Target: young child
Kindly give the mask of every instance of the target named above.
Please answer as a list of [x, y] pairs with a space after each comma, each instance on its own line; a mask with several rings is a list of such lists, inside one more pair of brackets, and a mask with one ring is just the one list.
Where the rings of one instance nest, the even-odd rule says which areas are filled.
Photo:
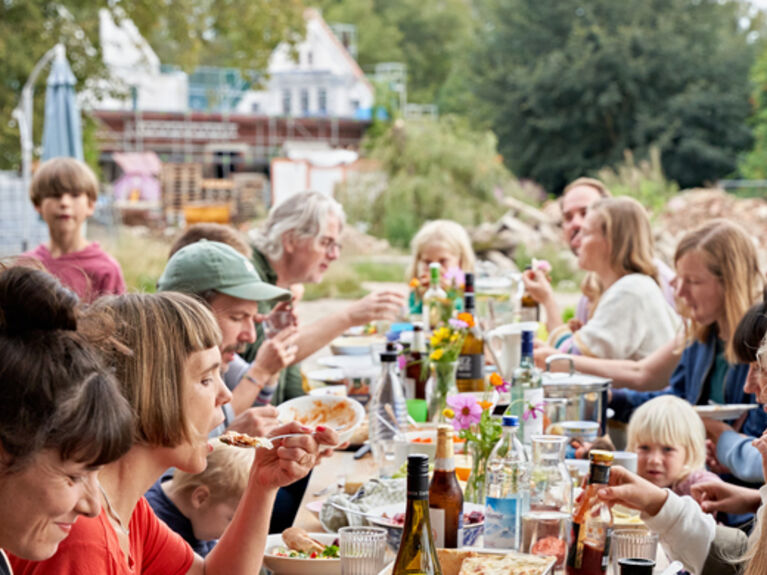
[[717, 475], [705, 469], [705, 429], [702, 421], [691, 405], [685, 400], [671, 394], [659, 396], [643, 404], [633, 413], [628, 426], [628, 439], [627, 450], [637, 453], [637, 474], [661, 488], [669, 488], [678, 495], [690, 495], [690, 490], [693, 484], [721, 480]]
[[[475, 258], [470, 239], [464, 228], [456, 222], [448, 220], [434, 220], [423, 225], [411, 241], [412, 259], [408, 272], [408, 277], [411, 282], [410, 309], [411, 314], [421, 313], [420, 297], [429, 285], [429, 263], [436, 262], [440, 263], [442, 274], [441, 284], [445, 291], [463, 287], [463, 272], [474, 272]], [[459, 308], [462, 303], [459, 298], [455, 303]]]
[[50, 240], [49, 245], [42, 244], [24, 255], [38, 260], [64, 284], [76, 292], [83, 301], [89, 302], [104, 294], [120, 294], [126, 291], [122, 271], [118, 262], [102, 250], [98, 244], [88, 242], [83, 234], [82, 227], [87, 218], [92, 215], [98, 192], [98, 183], [95, 175], [87, 165], [77, 159], [60, 157], [45, 161], [37, 170], [31, 182], [30, 196], [36, 210], [48, 225]]
[[250, 469], [254, 461], [255, 450], [229, 446], [215, 441], [213, 451], [207, 455], [207, 468], [199, 474], [190, 474], [179, 470], [158, 480], [146, 493], [145, 497], [157, 516], [188, 542], [195, 552], [204, 557], [215, 545], [231, 521], [240, 499], [246, 488]]

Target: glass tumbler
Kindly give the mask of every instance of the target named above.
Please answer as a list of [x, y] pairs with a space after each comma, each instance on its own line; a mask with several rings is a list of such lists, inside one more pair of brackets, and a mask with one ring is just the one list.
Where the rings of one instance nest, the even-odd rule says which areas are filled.
[[376, 575], [383, 569], [386, 549], [386, 539], [387, 533], [386, 529], [378, 527], [344, 527], [338, 530], [341, 561], [341, 575]]
[[618, 560], [628, 558], [656, 560], [657, 555], [658, 535], [650, 532], [638, 530], [619, 530], [613, 532], [612, 539], [612, 560], [614, 572], [619, 574], [620, 570]]

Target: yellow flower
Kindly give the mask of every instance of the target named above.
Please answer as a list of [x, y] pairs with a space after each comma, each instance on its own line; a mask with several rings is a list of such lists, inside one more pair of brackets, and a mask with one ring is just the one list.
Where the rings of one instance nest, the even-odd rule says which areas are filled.
[[451, 332], [451, 330], [446, 327], [441, 327], [433, 334], [436, 336], [442, 339], [446, 339], [450, 336]]
[[478, 403], [483, 410], [487, 410], [491, 408], [493, 404], [490, 401], [478, 400]]
[[433, 335], [430, 339], [431, 346], [432, 348], [436, 348], [438, 346], [442, 343], [442, 339], [436, 335]]
[[463, 312], [458, 314], [457, 319], [462, 321], [466, 323], [470, 329], [471, 328], [474, 327], [475, 323], [472, 314], [471, 314], [467, 312]]
[[447, 419], [452, 419], [456, 416], [453, 410], [449, 408], [445, 408], [442, 413]]
[[435, 361], [439, 361], [442, 357], [444, 353], [444, 349], [439, 348], [437, 349], [436, 349], [431, 353], [430, 358]]
[[417, 277], [410, 280], [409, 287], [414, 289], [419, 287], [420, 286], [420, 282]]
[[493, 387], [497, 387], [505, 385], [504, 384], [503, 378], [497, 373], [495, 372], [490, 375], [490, 382]]
[[455, 343], [460, 338], [460, 334], [458, 333], [454, 333], [450, 338], [450, 342], [453, 343]]

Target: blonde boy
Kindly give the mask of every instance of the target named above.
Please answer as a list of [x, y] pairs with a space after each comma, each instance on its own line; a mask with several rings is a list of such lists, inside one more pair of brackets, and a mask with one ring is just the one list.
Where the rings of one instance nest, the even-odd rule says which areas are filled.
[[637, 453], [637, 472], [641, 477], [662, 488], [669, 488], [679, 495], [690, 495], [690, 488], [697, 483], [721, 480], [718, 476], [705, 469], [705, 429], [702, 421], [691, 405], [685, 400], [673, 395], [661, 395], [641, 405], [633, 414], [629, 422], [627, 450]]
[[49, 160], [40, 165], [31, 182], [30, 197], [36, 209], [48, 226], [50, 241], [48, 245], [42, 244], [24, 255], [38, 260], [54, 275], [79, 295], [82, 300], [89, 302], [104, 294], [119, 294], [124, 292], [125, 286], [122, 272], [119, 263], [101, 249], [98, 243], [87, 241], [83, 234], [83, 224], [93, 213], [98, 193], [98, 183], [94, 173], [85, 163], [72, 158], [59, 157]]
[[198, 474], [190, 474], [177, 469], [172, 476], [166, 476], [154, 484], [145, 495], [147, 500], [157, 516], [187, 541], [197, 553], [204, 557], [213, 547], [231, 521], [238, 504], [246, 488], [250, 469], [254, 460], [255, 450], [235, 447], [216, 442], [208, 456], [206, 469]]

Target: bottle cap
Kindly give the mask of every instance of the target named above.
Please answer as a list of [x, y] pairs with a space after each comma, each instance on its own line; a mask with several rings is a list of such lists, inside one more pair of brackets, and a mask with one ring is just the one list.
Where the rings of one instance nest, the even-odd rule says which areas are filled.
[[651, 575], [655, 566], [655, 561], [650, 559], [636, 558], [621, 558], [617, 561], [620, 567], [620, 575]]
[[428, 476], [428, 463], [429, 459], [427, 454], [416, 453], [408, 455], [407, 468], [408, 476], [417, 476], [421, 475]]
[[397, 359], [397, 353], [392, 351], [388, 351], [383, 352], [380, 354], [380, 358], [381, 362], [395, 362]]
[[590, 450], [589, 455], [590, 461], [593, 463], [599, 463], [608, 465], [612, 463], [615, 455], [611, 452], [602, 450]]
[[443, 435], [447, 435], [448, 437], [452, 437], [453, 432], [453, 428], [451, 425], [443, 424], [439, 424], [437, 427], [437, 432], [438, 436]]
[[521, 340], [523, 344], [528, 343], [532, 343], [534, 339], [534, 332], [531, 330], [523, 330], [521, 336]]
[[510, 416], [504, 415], [502, 418], [502, 427], [519, 427], [519, 421], [517, 416]]
[[423, 331], [424, 327], [422, 322], [413, 322], [413, 331]]

